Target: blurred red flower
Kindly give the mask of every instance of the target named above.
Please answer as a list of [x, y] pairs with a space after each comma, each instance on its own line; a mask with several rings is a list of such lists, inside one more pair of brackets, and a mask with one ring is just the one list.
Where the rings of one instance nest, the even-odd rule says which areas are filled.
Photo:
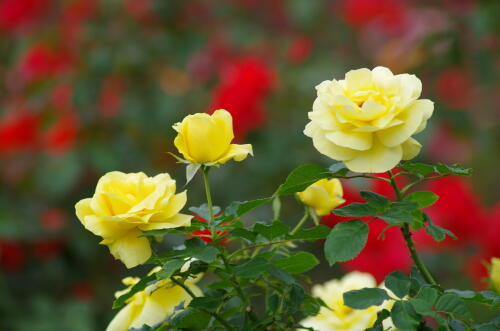
[[62, 83], [64, 84], [59, 84], [53, 87], [50, 96], [50, 102], [57, 110], [68, 111], [73, 109], [72, 96], [73, 98], [73, 89], [71, 85]]
[[75, 143], [79, 128], [78, 117], [74, 114], [68, 113], [60, 116], [57, 120], [43, 135], [43, 145], [46, 151], [51, 154], [63, 154], [72, 149]]
[[9, 239], [0, 239], [0, 267], [7, 271], [14, 272], [18, 271], [23, 267], [25, 260], [25, 252], [22, 246], [19, 242]]
[[59, 47], [55, 47], [42, 43], [32, 45], [21, 57], [20, 64], [20, 74], [23, 82], [30, 83], [42, 79], [50, 79], [62, 74], [68, 73], [71, 68], [74, 61], [73, 56], [66, 50]]
[[0, 0], [0, 29], [9, 32], [16, 32], [28, 26], [34, 25], [47, 10], [50, 4], [50, 0]]
[[37, 135], [39, 124], [38, 118], [30, 111], [22, 111], [18, 112], [12, 112], [6, 116], [0, 119], [0, 155], [10, 153], [20, 149], [31, 148], [35, 146], [37, 142]]
[[89, 301], [95, 298], [95, 289], [93, 285], [93, 284], [86, 282], [82, 281], [84, 282], [75, 283], [71, 288], [70, 292], [72, 297], [78, 300], [83, 301]]
[[35, 257], [42, 261], [48, 261], [53, 259], [59, 256], [65, 244], [61, 240], [55, 239], [39, 239], [33, 243], [33, 248]]
[[345, 0], [342, 7], [344, 19], [352, 26], [356, 28], [361, 28], [371, 23], [378, 23], [388, 32], [397, 32], [404, 27], [408, 18], [408, 10], [406, 1], [402, 0], [379, 0], [375, 1], [371, 0]]
[[122, 95], [124, 88], [124, 86], [122, 78], [118, 76], [109, 76], [103, 81], [100, 94], [98, 101], [98, 107], [99, 111], [103, 116], [108, 117], [115, 117], [120, 112], [122, 101]]
[[433, 192], [441, 198], [433, 205], [424, 210], [436, 224], [454, 233], [458, 237], [458, 241], [448, 237], [439, 243], [434, 241], [431, 236], [426, 233], [424, 229], [414, 232], [417, 247], [425, 249], [436, 249], [464, 247], [473, 243], [484, 236], [485, 213], [479, 201], [478, 197], [472, 189], [471, 184], [468, 180], [462, 177], [455, 176], [451, 177], [442, 178], [431, 181], [421, 189]]
[[[411, 267], [412, 263], [403, 238], [398, 228], [394, 227], [384, 232], [383, 237], [379, 235], [387, 225], [383, 220], [376, 220], [369, 223], [370, 230], [366, 246], [358, 256], [352, 260], [342, 263], [342, 266], [349, 271], [356, 270], [370, 273], [380, 282], [390, 273], [396, 270], [408, 271]], [[393, 200], [395, 199], [395, 194], [391, 186], [387, 182], [373, 179], [368, 181], [368, 185], [361, 190], [369, 190], [384, 195]], [[355, 189], [350, 184], [343, 181], [345, 204], [340, 207], [353, 202], [364, 202], [359, 193], [359, 189]], [[331, 214], [322, 218], [322, 223], [330, 227], [334, 227], [337, 223], [347, 221], [355, 218], [342, 217]], [[396, 181], [400, 187], [407, 181], [403, 176], [397, 176]], [[388, 178], [388, 174], [375, 174], [376, 176]], [[370, 217], [356, 218], [365, 221], [369, 220]]]
[[60, 208], [50, 208], [42, 212], [40, 216], [40, 222], [43, 229], [51, 231], [61, 230], [66, 225], [67, 221], [67, 216], [64, 210]]
[[[206, 229], [204, 230], [196, 230], [192, 232], [192, 235], [199, 238], [205, 242], [208, 243], [212, 242], [213, 240], [211, 237], [212, 233], [210, 230]], [[195, 215], [194, 219], [205, 223], [209, 222], [205, 219], [199, 216]], [[217, 231], [217, 235], [222, 236], [227, 234], [229, 232], [225, 231]], [[221, 240], [220, 239], [220, 244], [225, 244], [228, 240], [227, 236]]]
[[249, 56], [234, 60], [227, 64], [221, 71], [220, 81], [214, 90], [211, 106], [209, 108], [209, 113], [222, 108], [230, 112], [233, 118], [233, 124], [236, 140], [241, 141], [249, 131], [253, 130], [263, 125], [265, 119], [265, 115], [263, 107], [265, 97], [275, 85], [275, 74], [263, 61], [258, 58]]
[[443, 102], [447, 106], [454, 109], [462, 109], [467, 108], [471, 105], [473, 88], [473, 82], [463, 69], [459, 68], [449, 68], [442, 71], [438, 77], [436, 83], [436, 91], [439, 97]]
[[289, 46], [287, 55], [289, 60], [294, 64], [299, 64], [303, 62], [308, 58], [312, 51], [313, 46], [311, 38], [304, 36], [299, 36], [292, 40], [291, 46]]

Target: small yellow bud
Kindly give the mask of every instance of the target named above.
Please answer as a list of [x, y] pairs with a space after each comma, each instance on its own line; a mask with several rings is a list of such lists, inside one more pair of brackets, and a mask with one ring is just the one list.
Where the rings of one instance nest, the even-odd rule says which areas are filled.
[[336, 207], [345, 202], [343, 198], [343, 191], [341, 183], [338, 179], [334, 178], [329, 180], [325, 179], [321, 179], [308, 187], [304, 191], [297, 194], [302, 203], [313, 208], [318, 216], [322, 216], [327, 215]]

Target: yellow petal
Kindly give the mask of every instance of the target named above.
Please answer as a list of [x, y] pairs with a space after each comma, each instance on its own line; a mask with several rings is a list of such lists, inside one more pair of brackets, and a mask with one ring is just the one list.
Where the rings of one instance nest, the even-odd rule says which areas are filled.
[[147, 238], [143, 237], [137, 237], [142, 233], [138, 230], [131, 230], [127, 235], [120, 238], [116, 239], [111, 243], [108, 246], [112, 255], [117, 259], [121, 260], [125, 264], [127, 268], [131, 268], [143, 263], [148, 260], [151, 255], [151, 249], [150, 244]]
[[136, 311], [138, 307], [133, 304], [129, 303], [117, 313], [110, 323], [106, 329], [106, 331], [128, 331], [131, 327], [131, 323], [133, 319], [137, 313]]
[[232, 118], [231, 114], [227, 111], [223, 109], [217, 109], [212, 115], [212, 117], [215, 122], [219, 127], [224, 135], [224, 138], [227, 143], [230, 143], [234, 138]]
[[214, 163], [217, 163], [222, 164], [230, 160], [231, 159], [233, 159], [238, 162], [244, 160], [249, 154], [253, 156], [253, 152], [252, 145], [250, 144], [238, 145], [240, 144], [231, 144], [229, 150], [220, 158], [214, 161]]
[[416, 109], [412, 106], [404, 112], [399, 115], [398, 119], [403, 121], [403, 123], [399, 125], [395, 126], [376, 132], [376, 134], [380, 140], [385, 146], [392, 147], [402, 144], [405, 141], [412, 135], [413, 135], [422, 122], [423, 113]]
[[75, 209], [77, 217], [82, 223], [86, 215], [93, 215], [94, 213], [90, 206], [91, 198], [81, 199], [75, 206]]
[[393, 147], [386, 147], [376, 139], [374, 139], [372, 147], [370, 150], [357, 152], [357, 156], [350, 160], [344, 161], [345, 165], [352, 171], [362, 173], [378, 173], [388, 171], [397, 165], [402, 158], [402, 148], [400, 145]]
[[195, 161], [191, 158], [188, 148], [188, 147], [182, 134], [183, 133], [181, 133], [177, 135], [174, 140], [174, 145], [177, 149], [183, 156], [186, 160], [193, 162]]
[[325, 134], [315, 123], [311, 122], [307, 124], [307, 125], [304, 131], [305, 134], [313, 139], [313, 144], [316, 149], [321, 153], [333, 159], [342, 161], [351, 159], [356, 155], [356, 151], [352, 149], [342, 147], [335, 144], [329, 140], [325, 138]]
[[371, 148], [372, 144], [372, 140], [373, 134], [365, 132], [358, 132], [350, 131], [352, 132], [338, 131], [334, 131], [336, 132], [327, 133], [326, 136], [327, 139], [339, 146], [348, 148], [356, 150], [366, 150]]
[[345, 80], [346, 86], [349, 91], [355, 91], [364, 89], [369, 88], [372, 82], [372, 74], [370, 70], [366, 68], [361, 68], [363, 69], [358, 69], [347, 72], [345, 76]]
[[163, 218], [161, 213], [157, 216], [157, 220], [154, 220], [146, 224], [138, 226], [143, 231], [149, 231], [153, 230], [162, 229], [174, 228], [184, 226], [190, 226], [193, 215], [177, 214], [169, 218]]
[[177, 194], [167, 197], [163, 200], [157, 205], [157, 209], [161, 210], [161, 216], [164, 218], [169, 218], [180, 212], [185, 205], [187, 201], [187, 195], [186, 190]]
[[423, 117], [420, 126], [416, 129], [415, 134], [419, 133], [425, 129], [426, 128], [427, 120], [432, 116], [434, 108], [434, 103], [431, 101], [427, 99], [420, 99], [422, 100], [418, 100], [414, 101], [413, 106], [414, 107], [419, 109], [419, 111], [423, 113]]
[[401, 145], [403, 153], [402, 158], [404, 160], [408, 160], [412, 159], [418, 155], [421, 149], [422, 145], [416, 140], [415, 139], [410, 137], [410, 138]]

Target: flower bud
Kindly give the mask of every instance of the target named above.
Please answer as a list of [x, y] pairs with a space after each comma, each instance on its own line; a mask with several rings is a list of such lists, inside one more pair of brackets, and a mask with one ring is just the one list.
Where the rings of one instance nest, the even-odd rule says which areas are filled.
[[327, 215], [336, 207], [345, 202], [343, 198], [343, 191], [341, 183], [338, 179], [334, 178], [335, 179], [322, 179], [309, 186], [304, 191], [297, 194], [302, 203], [313, 208], [317, 215], [322, 216]]
[[500, 293], [500, 258], [494, 257], [491, 260], [490, 279], [493, 287], [496, 291]]

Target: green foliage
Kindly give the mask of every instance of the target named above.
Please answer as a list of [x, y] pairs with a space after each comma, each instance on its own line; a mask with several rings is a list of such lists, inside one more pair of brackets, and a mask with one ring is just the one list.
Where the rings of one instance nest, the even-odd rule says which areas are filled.
[[424, 208], [432, 205], [440, 198], [435, 193], [426, 191], [417, 191], [419, 192], [414, 192], [410, 194], [405, 197], [405, 200], [411, 201], [417, 203], [418, 207], [420, 208]]
[[385, 290], [380, 288], [365, 288], [358, 290], [354, 290], [347, 292], [343, 295], [345, 305], [355, 309], [365, 309], [371, 306], [377, 306], [382, 304], [386, 300], [391, 299]]
[[412, 306], [409, 302], [405, 301], [397, 301], [391, 310], [391, 318], [395, 326], [399, 329], [403, 331], [410, 331], [415, 330], [417, 326], [420, 322], [420, 318], [418, 314], [414, 310]]
[[156, 280], [156, 276], [153, 274], [154, 275], [149, 275], [145, 277], [140, 280], [136, 284], [132, 286], [128, 292], [118, 297], [113, 303], [113, 309], [119, 308], [125, 305], [126, 301], [138, 292], [143, 290], [149, 285]]
[[298, 252], [296, 254], [286, 258], [276, 260], [272, 263], [276, 266], [287, 272], [294, 274], [303, 273], [308, 271], [316, 266], [319, 262], [317, 258], [313, 254], [306, 252]]
[[289, 228], [283, 223], [280, 221], [274, 221], [271, 225], [267, 225], [259, 223], [256, 223], [253, 228], [253, 232], [257, 233], [270, 240], [277, 238], [286, 234], [289, 232]]
[[405, 275], [400, 271], [395, 271], [387, 276], [384, 283], [387, 288], [393, 292], [396, 296], [400, 298], [404, 298], [409, 292], [411, 284], [411, 280]]
[[331, 175], [329, 170], [325, 168], [312, 164], [307, 164], [298, 167], [292, 171], [286, 179], [284, 183], [278, 188], [276, 194], [281, 195], [286, 195], [304, 191], [308, 186], [321, 179], [329, 177]]
[[325, 256], [330, 265], [340, 262], [346, 261], [351, 259], [358, 255], [364, 247], [367, 241], [369, 228], [367, 224], [359, 220], [353, 220], [346, 222], [337, 224], [331, 231], [326, 240], [324, 247]]
[[344, 207], [340, 208], [334, 210], [334, 214], [338, 215], [339, 216], [352, 217], [356, 217], [375, 216], [377, 213], [377, 209], [368, 203], [359, 203], [355, 202], [348, 205]]

